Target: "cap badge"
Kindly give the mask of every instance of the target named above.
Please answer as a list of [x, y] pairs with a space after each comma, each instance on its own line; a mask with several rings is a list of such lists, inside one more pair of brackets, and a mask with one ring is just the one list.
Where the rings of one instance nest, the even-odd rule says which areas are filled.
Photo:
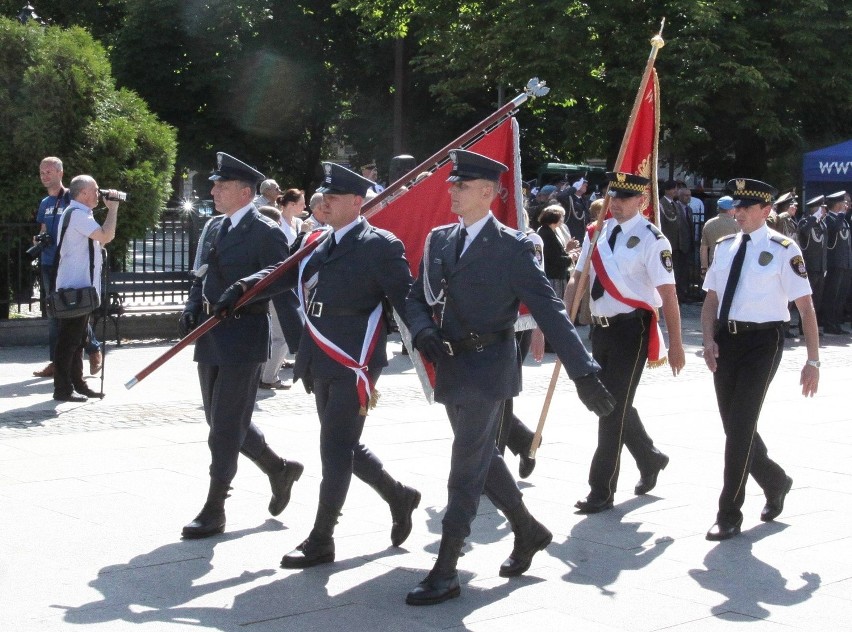
[[323, 165], [325, 174], [330, 176], [332, 171], [332, 167], [331, 163], [327, 163]]
[[457, 155], [456, 151], [450, 151], [449, 154], [450, 159], [455, 165], [457, 162]]
[[616, 175], [617, 181], [620, 183], [624, 183], [626, 180], [626, 174], [619, 172]]
[[746, 184], [744, 179], [738, 179], [735, 181], [735, 185], [738, 191], [742, 191], [745, 187]]

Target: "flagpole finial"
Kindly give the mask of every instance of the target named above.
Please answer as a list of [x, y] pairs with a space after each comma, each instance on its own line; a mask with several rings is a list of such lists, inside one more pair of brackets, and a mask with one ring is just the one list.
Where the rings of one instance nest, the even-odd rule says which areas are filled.
[[544, 96], [550, 92], [550, 88], [546, 86], [546, 81], [541, 81], [536, 77], [529, 80], [524, 90], [527, 96], [535, 97]]
[[663, 40], [662, 35], [663, 29], [665, 25], [665, 18], [662, 19], [659, 32], [651, 38], [651, 44], [654, 49], [661, 49], [665, 45], [665, 41]]

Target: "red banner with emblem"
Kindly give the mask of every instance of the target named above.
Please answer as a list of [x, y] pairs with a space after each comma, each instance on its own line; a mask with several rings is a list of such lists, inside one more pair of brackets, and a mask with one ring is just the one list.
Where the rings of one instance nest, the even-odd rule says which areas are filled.
[[641, 98], [633, 119], [629, 122], [619, 158], [615, 165], [615, 171], [632, 173], [649, 179], [651, 183], [644, 195], [643, 215], [659, 227], [659, 206], [657, 186], [657, 173], [659, 126], [659, 86], [656, 70], [652, 68], [643, 78], [639, 91]]
[[[408, 189], [400, 193], [383, 207], [368, 214], [368, 220], [372, 225], [393, 232], [404, 244], [412, 274], [416, 276], [423, 251], [426, 237], [433, 227], [458, 222], [458, 216], [451, 212], [447, 180], [453, 164], [448, 161]], [[487, 156], [508, 166], [509, 170], [501, 176], [499, 193], [491, 205], [492, 212], [500, 222], [514, 228], [519, 227], [519, 212], [522, 208], [521, 178], [517, 123], [513, 117], [509, 117], [479, 139], [464, 148]]]

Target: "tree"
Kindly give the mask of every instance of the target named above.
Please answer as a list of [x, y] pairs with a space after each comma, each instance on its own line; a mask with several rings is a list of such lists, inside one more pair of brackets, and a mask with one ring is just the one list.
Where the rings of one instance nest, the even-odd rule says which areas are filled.
[[90, 173], [105, 187], [123, 189], [129, 193], [128, 203], [122, 205], [116, 239], [110, 249], [115, 253], [123, 253], [129, 240], [142, 235], [159, 220], [161, 208], [168, 196], [176, 151], [174, 130], [155, 119], [138, 96], [127, 90], [115, 90], [105, 50], [82, 28], [41, 27], [33, 24], [21, 25], [16, 21], [0, 18], [0, 187], [4, 192], [4, 204], [0, 210], [0, 221], [28, 221], [33, 220], [39, 199], [45, 195], [38, 178], [38, 165], [43, 156], [54, 155], [63, 159], [67, 183], [75, 174]]

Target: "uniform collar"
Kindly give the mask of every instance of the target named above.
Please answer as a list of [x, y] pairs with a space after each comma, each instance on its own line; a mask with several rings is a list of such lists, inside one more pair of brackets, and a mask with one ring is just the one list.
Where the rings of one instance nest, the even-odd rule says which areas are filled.
[[750, 240], [755, 244], [763, 244], [767, 242], [769, 237], [769, 230], [768, 226], [764, 222], [764, 224], [750, 233], [749, 232]]
[[359, 215], [355, 220], [349, 224], [341, 228], [334, 231], [335, 241], [339, 244], [345, 235], [358, 225], [359, 225], [362, 220], [362, 216]]
[[[641, 212], [638, 212], [635, 216], [623, 223], [619, 224], [621, 226], [622, 232], [626, 234], [636, 227], [642, 222], [643, 216]], [[617, 224], [617, 220], [613, 217], [614, 224]]]
[[231, 223], [231, 227], [235, 228], [246, 214], [253, 208], [253, 204], [249, 202], [249, 204], [245, 206], [233, 213], [230, 217]]

